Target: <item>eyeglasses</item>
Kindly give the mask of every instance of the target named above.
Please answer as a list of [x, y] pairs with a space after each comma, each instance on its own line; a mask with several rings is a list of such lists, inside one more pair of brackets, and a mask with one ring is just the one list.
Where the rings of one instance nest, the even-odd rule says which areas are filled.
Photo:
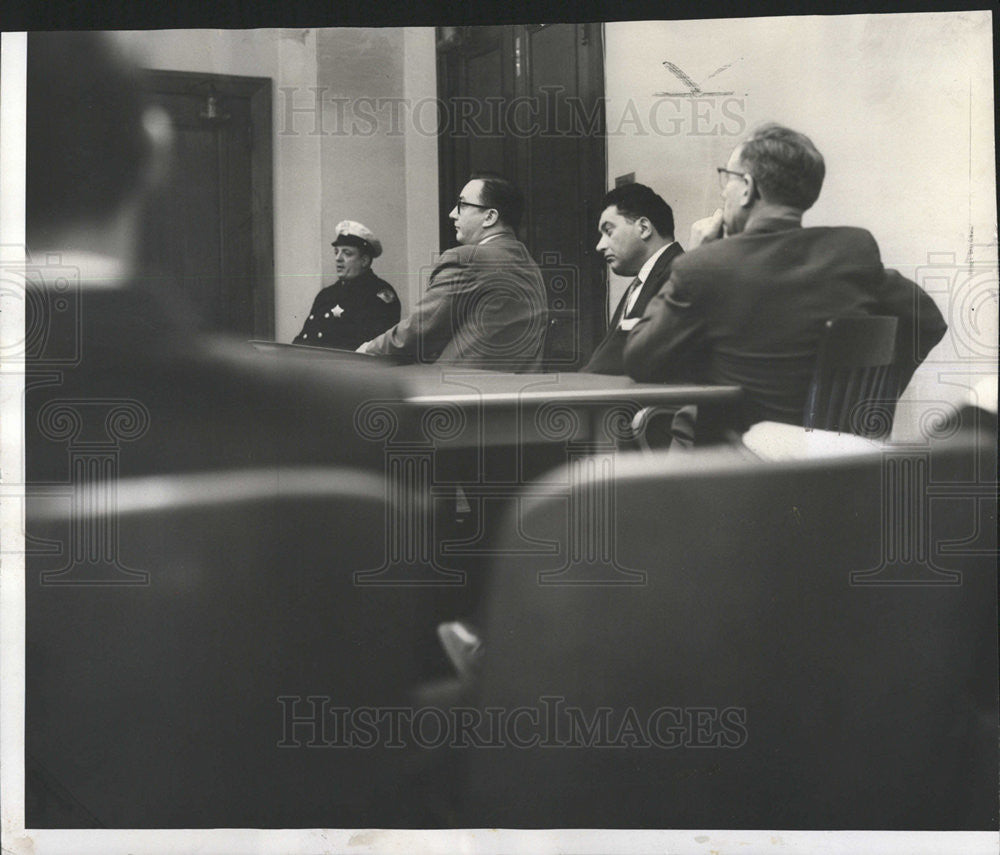
[[462, 213], [463, 206], [477, 208], [485, 210], [490, 209], [491, 207], [465, 201], [460, 198], [456, 201], [455, 207], [458, 214]]
[[750, 177], [748, 173], [736, 172], [723, 167], [717, 167], [720, 189], [725, 189], [726, 186], [729, 180], [728, 175], [737, 176], [743, 178]]

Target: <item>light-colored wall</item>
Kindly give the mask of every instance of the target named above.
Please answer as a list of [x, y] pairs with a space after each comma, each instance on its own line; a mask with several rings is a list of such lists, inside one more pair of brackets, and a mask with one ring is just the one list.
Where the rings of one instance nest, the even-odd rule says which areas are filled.
[[[674, 208], [679, 241], [686, 244], [691, 223], [719, 206], [715, 166], [724, 165], [734, 145], [756, 125], [772, 119], [808, 134], [824, 155], [828, 174], [818, 203], [806, 214], [805, 225], [853, 225], [868, 228], [879, 242], [885, 264], [920, 282], [933, 296], [951, 326], [948, 336], [914, 378], [897, 415], [898, 434], [912, 435], [936, 401], [956, 401], [982, 374], [996, 373], [997, 269], [991, 23], [989, 12], [612, 23], [605, 25], [609, 187], [617, 176], [634, 170], [637, 181], [653, 186]], [[692, 98], [655, 94], [691, 91], [662, 64], [667, 60], [686, 73], [703, 92], [731, 93]], [[612, 298], [616, 300], [624, 281], [614, 281]]]
[[410, 306], [425, 288], [431, 267], [440, 249], [438, 208], [449, 203], [439, 199], [438, 175], [437, 109], [430, 106], [437, 99], [437, 82], [435, 32], [433, 28], [406, 28], [404, 32], [404, 95], [409, 106], [409, 121], [406, 136], [406, 213], [407, 265], [408, 277], [406, 286]]
[[275, 339], [287, 343], [298, 333], [316, 293], [325, 284], [321, 274], [323, 235], [321, 213], [324, 208], [321, 179], [322, 165], [322, 139], [307, 133], [285, 133], [288, 125], [294, 126], [294, 115], [290, 122], [283, 94], [296, 99], [316, 88], [318, 79], [317, 62], [317, 32], [313, 30], [283, 31], [277, 40], [277, 67], [273, 82], [276, 90], [273, 106], [274, 141]]
[[334, 225], [344, 218], [362, 221], [383, 241], [384, 255], [373, 266], [399, 293], [404, 314], [420, 292], [420, 271], [427, 266], [438, 246], [437, 223], [438, 188], [435, 110], [423, 109], [414, 123], [411, 104], [432, 102], [437, 92], [433, 28], [194, 30], [122, 32], [119, 38], [143, 66], [157, 69], [268, 77], [273, 80], [275, 292], [276, 341], [290, 341], [299, 330], [317, 290], [336, 279], [332, 247]]
[[322, 232], [329, 237], [323, 241], [323, 269], [330, 282], [335, 257], [330, 243], [336, 224], [343, 219], [358, 220], [370, 228], [383, 243], [383, 255], [372, 265], [378, 275], [390, 282], [399, 294], [404, 315], [421, 292], [420, 274], [438, 248], [437, 219], [438, 192], [436, 111], [424, 109], [415, 123], [411, 105], [436, 97], [434, 31], [430, 28], [338, 28], [318, 31], [318, 82], [322, 108]]

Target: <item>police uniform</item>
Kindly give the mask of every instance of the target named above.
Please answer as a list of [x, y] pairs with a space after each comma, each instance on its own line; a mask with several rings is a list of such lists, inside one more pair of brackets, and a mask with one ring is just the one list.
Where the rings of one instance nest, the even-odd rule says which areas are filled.
[[395, 290], [369, 270], [354, 279], [338, 281], [319, 292], [301, 331], [292, 343], [354, 350], [361, 344], [378, 335], [400, 321], [400, 305]]
[[[300, 333], [292, 342], [298, 344], [354, 350], [363, 343], [377, 336], [399, 322], [401, 313], [398, 297], [391, 285], [374, 274], [369, 268], [357, 277], [339, 280], [319, 292]], [[342, 221], [336, 228], [338, 235], [332, 246], [356, 246], [374, 259], [381, 254], [381, 244], [366, 227], [351, 221]]]

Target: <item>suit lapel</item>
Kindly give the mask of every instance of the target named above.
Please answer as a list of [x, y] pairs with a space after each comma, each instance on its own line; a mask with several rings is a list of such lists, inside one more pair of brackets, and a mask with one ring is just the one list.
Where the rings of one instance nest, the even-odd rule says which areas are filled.
[[660, 255], [643, 285], [632, 311], [628, 317], [642, 317], [648, 303], [660, 290], [668, 278], [672, 261], [684, 251], [676, 241]]
[[[632, 288], [632, 284], [631, 282], [623, 294], [611, 319], [608, 329], [612, 330], [616, 329], [622, 317], [626, 303], [630, 295]], [[634, 278], [632, 282], [636, 282]]]

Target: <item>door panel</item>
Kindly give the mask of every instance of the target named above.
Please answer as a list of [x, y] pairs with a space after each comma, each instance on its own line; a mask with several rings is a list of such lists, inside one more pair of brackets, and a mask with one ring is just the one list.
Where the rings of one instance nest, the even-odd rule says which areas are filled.
[[[468, 116], [468, 172], [490, 171], [502, 174], [507, 170], [503, 137], [492, 128], [486, 109], [481, 109], [482, 103], [474, 103], [470, 100], [467, 107], [463, 108], [462, 121]], [[468, 58], [465, 86], [468, 92], [491, 92], [498, 93], [503, 91], [502, 51], [498, 41], [489, 51]]]
[[[553, 319], [546, 342], [546, 366], [554, 371], [580, 368], [605, 330], [607, 288], [605, 265], [593, 250], [600, 201], [605, 191], [606, 159], [603, 106], [603, 62], [600, 24], [439, 28], [439, 95], [449, 107], [439, 140], [442, 209], [449, 207], [472, 171], [486, 170], [504, 173], [526, 193], [526, 209], [520, 235], [543, 270]], [[445, 209], [441, 223], [442, 247], [454, 245], [454, 232]]]
[[150, 99], [165, 109], [173, 120], [175, 139], [168, 179], [145, 207], [143, 222], [143, 260], [145, 267], [171, 277], [191, 300], [209, 329], [260, 338], [273, 338], [273, 258], [270, 135], [270, 80], [217, 75], [148, 71], [144, 81]]

